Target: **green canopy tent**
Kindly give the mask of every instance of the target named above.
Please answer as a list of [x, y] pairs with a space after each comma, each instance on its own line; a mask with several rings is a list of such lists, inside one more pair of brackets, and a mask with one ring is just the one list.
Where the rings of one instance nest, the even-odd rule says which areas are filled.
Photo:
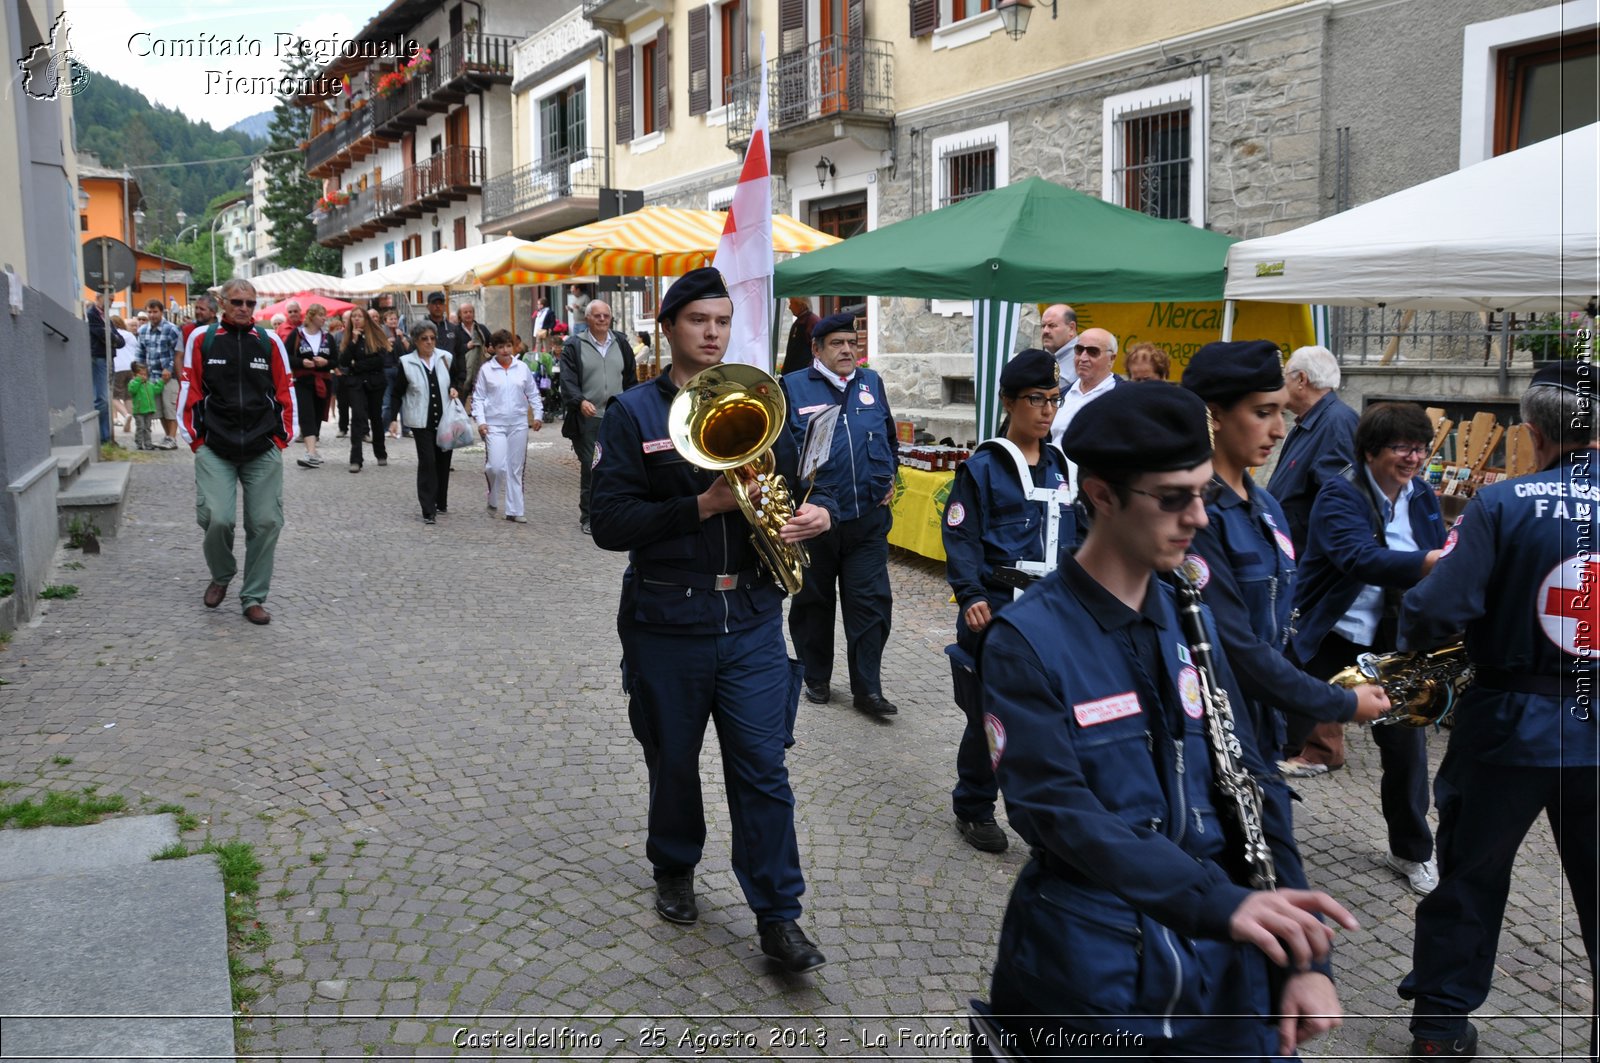
[[777, 296], [866, 294], [884, 296], [975, 300], [975, 381], [980, 439], [994, 434], [998, 423], [997, 375], [1014, 348], [1018, 311], [1014, 304], [1069, 300], [1089, 302], [1207, 301], [1223, 299], [1226, 251], [1235, 239], [1179, 222], [1153, 218], [1037, 178], [1030, 178], [778, 263], [773, 287]]

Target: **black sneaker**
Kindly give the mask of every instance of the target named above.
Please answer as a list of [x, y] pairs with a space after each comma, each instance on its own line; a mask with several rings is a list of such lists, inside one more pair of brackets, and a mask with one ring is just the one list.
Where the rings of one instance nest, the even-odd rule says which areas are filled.
[[1474, 1025], [1469, 1022], [1464, 1033], [1455, 1038], [1434, 1039], [1417, 1037], [1413, 1040], [1411, 1048], [1411, 1058], [1414, 1063], [1425, 1063], [1432, 1060], [1444, 1058], [1456, 1058], [1475, 1059], [1478, 1040], [1478, 1034]]
[[308, 457], [302, 457], [297, 460], [297, 465], [303, 468], [309, 469], [313, 469], [317, 468], [317, 463], [313, 463]]
[[792, 973], [802, 973], [819, 968], [827, 962], [824, 954], [810, 941], [793, 920], [762, 924], [758, 930], [762, 953], [777, 960], [784, 969]]
[[1008, 838], [1003, 829], [998, 826], [993, 818], [980, 821], [957, 820], [958, 829], [966, 842], [979, 851], [995, 853], [1004, 852], [1008, 847]]

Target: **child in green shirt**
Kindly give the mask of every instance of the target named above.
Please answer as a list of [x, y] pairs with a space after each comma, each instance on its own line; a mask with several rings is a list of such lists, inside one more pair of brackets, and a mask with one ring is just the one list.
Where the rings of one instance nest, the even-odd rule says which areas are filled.
[[146, 364], [136, 362], [133, 367], [133, 377], [128, 380], [128, 390], [136, 423], [136, 447], [140, 450], [156, 450], [151, 441], [151, 421], [156, 412], [162, 389], [162, 383], [151, 381]]

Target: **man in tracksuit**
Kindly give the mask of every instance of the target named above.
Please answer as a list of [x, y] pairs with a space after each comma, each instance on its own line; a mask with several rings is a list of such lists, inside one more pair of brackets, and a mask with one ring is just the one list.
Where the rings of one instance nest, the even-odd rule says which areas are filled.
[[194, 453], [198, 522], [204, 531], [203, 550], [212, 577], [202, 599], [209, 609], [220, 605], [238, 568], [233, 552], [237, 487], [243, 486], [246, 553], [240, 598], [245, 618], [255, 625], [269, 624], [271, 617], [263, 605], [268, 594], [276, 544], [283, 522], [281, 453], [288, 445], [298, 420], [291, 371], [284, 347], [278, 339], [252, 323], [257, 294], [247, 280], [231, 279], [221, 287], [221, 322], [192, 332], [184, 352], [180, 404], [180, 434]]
[[847, 642], [847, 662], [854, 707], [877, 717], [894, 715], [898, 709], [881, 693], [881, 658], [891, 624], [892, 598], [887, 566], [892, 495], [898, 461], [895, 425], [880, 376], [857, 362], [858, 346], [853, 313], [838, 313], [822, 320], [812, 330], [812, 366], [786, 375], [782, 381], [788, 400], [788, 428], [797, 449], [805, 446], [808, 423], [826, 410], [839, 409], [826, 461], [816, 473], [816, 481], [839, 506], [839, 522], [808, 545], [810, 560], [802, 588], [791, 603], [789, 625], [796, 651], [805, 668], [805, 695], [814, 703], [828, 702], [834, 659], [835, 599], [840, 599]]

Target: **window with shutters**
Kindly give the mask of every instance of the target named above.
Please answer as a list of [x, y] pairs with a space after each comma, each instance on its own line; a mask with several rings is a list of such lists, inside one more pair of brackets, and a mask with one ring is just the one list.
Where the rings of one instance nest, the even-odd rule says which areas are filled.
[[748, 44], [749, 40], [748, 24], [749, 6], [746, 0], [727, 0], [718, 7], [716, 24], [717, 36], [716, 58], [720, 61], [716, 71], [720, 92], [716, 99], [724, 106], [732, 101], [732, 85], [748, 73], [750, 60]]
[[710, 19], [710, 7], [697, 4], [689, 10], [687, 19], [689, 52], [688, 96], [690, 115], [706, 114], [711, 108]]
[[615, 85], [616, 115], [614, 137], [619, 144], [632, 141], [634, 137], [634, 126], [633, 117], [635, 112], [633, 88], [634, 84], [633, 69], [634, 47], [630, 45], [618, 49], [614, 58], [615, 71], [614, 76]]
[[1105, 200], [1159, 218], [1184, 221], [1201, 228], [1205, 225], [1206, 77], [1202, 76], [1109, 97], [1103, 103], [1102, 195]]
[[642, 135], [648, 135], [657, 129], [657, 45], [655, 41], [650, 41], [640, 47], [639, 54], [639, 131]]
[[443, 232], [437, 228], [432, 231], [432, 251], [436, 252], [443, 249]]
[[586, 157], [587, 94], [585, 81], [577, 81], [539, 100], [539, 132], [542, 160], [553, 165], [564, 164]]

